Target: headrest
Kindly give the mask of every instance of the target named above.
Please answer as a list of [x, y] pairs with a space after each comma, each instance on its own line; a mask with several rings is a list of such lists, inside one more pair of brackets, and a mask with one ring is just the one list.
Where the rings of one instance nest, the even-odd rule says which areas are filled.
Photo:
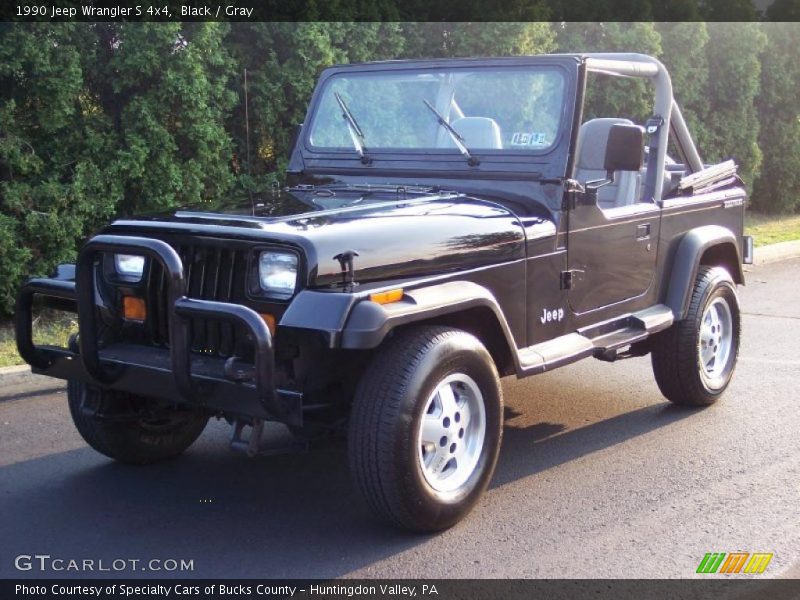
[[498, 125], [493, 119], [484, 117], [464, 117], [452, 121], [451, 126], [465, 139], [465, 144], [470, 150], [477, 149], [502, 149], [502, 141], [500, 129]]

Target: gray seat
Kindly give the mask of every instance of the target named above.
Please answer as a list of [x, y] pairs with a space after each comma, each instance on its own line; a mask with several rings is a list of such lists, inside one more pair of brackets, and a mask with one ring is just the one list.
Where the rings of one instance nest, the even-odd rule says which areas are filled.
[[[604, 164], [606, 147], [611, 127], [617, 124], [633, 124], [631, 120], [620, 118], [596, 118], [582, 124], [578, 135], [577, 152], [578, 157], [576, 175], [577, 180], [584, 184], [588, 181], [606, 179]], [[637, 203], [641, 180], [641, 172], [625, 172], [617, 171], [614, 175], [614, 182], [598, 189], [598, 205], [604, 209], [631, 205]]]
[[[454, 120], [450, 125], [465, 139], [465, 144], [470, 150], [485, 149], [502, 149], [502, 138], [500, 128], [494, 119], [483, 117], [462, 117]], [[447, 147], [455, 147], [448, 135], [447, 142]]]

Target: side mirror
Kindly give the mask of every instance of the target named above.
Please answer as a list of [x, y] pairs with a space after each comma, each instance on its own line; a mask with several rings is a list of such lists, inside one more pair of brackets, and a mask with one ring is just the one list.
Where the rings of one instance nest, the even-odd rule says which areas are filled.
[[643, 165], [644, 131], [640, 126], [623, 124], [617, 124], [610, 129], [605, 152], [604, 167], [607, 172], [612, 173], [616, 171], [639, 171]]

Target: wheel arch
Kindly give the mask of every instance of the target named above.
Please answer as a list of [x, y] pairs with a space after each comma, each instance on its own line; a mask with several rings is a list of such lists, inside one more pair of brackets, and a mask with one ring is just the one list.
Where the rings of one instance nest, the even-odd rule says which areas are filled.
[[672, 310], [676, 320], [684, 319], [688, 308], [692, 289], [700, 266], [720, 266], [727, 269], [736, 284], [744, 284], [741, 255], [735, 234], [727, 228], [717, 225], [710, 225], [693, 229], [683, 235], [673, 259], [666, 297], [666, 303]]
[[461, 329], [475, 336], [486, 346], [501, 376], [514, 373], [516, 368], [515, 341], [496, 299], [488, 289], [472, 282], [458, 281], [409, 290], [405, 293], [402, 301], [384, 305], [369, 301], [358, 302], [353, 308], [342, 332], [341, 347], [352, 349], [375, 349], [392, 333], [412, 326], [427, 325], [442, 325]]

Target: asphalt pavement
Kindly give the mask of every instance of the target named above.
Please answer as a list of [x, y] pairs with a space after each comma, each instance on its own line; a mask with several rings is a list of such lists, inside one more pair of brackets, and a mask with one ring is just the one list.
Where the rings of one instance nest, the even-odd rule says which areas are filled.
[[[672, 406], [658, 392], [647, 356], [609, 364], [590, 359], [538, 377], [503, 381], [506, 409], [505, 437], [493, 484], [474, 512], [456, 527], [439, 535], [417, 536], [385, 527], [371, 516], [348, 478], [344, 442], [330, 442], [308, 453], [250, 459], [227, 450], [228, 425], [215, 421], [181, 459], [148, 468], [117, 465], [88, 448], [71, 425], [63, 386], [49, 381], [0, 389], [0, 577], [170, 576], [215, 577], [441, 577], [656, 578], [691, 577], [706, 552], [763, 552], [775, 554], [763, 577], [800, 572], [800, 409], [800, 258], [750, 268], [747, 286], [739, 289], [744, 313], [740, 362], [725, 398], [712, 407], [693, 411]], [[61, 570], [16, 570], [15, 557], [35, 554], [110, 566], [115, 559], [144, 561], [131, 570], [112, 572]], [[192, 572], [141, 571], [149, 559], [193, 560]]]

